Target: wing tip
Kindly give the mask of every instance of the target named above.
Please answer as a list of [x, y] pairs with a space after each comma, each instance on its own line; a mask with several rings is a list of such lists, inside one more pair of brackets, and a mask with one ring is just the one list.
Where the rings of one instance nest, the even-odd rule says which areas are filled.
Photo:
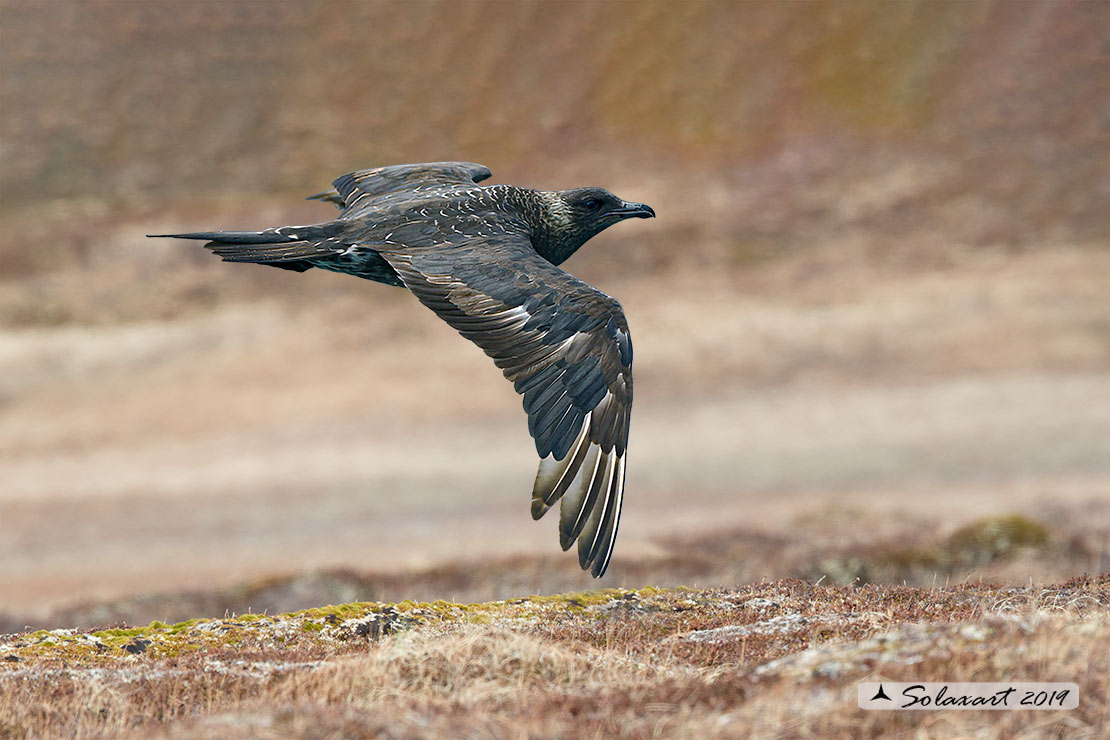
[[555, 460], [550, 456], [542, 459], [532, 503], [532, 519], [540, 519], [556, 500], [560, 501], [559, 543], [563, 551], [568, 551], [577, 541], [579, 565], [595, 578], [602, 578], [608, 569], [614, 548], [622, 505], [626, 466], [624, 454], [612, 448], [607, 452], [583, 435], [564, 461]]
[[534, 496], [532, 501], [531, 510], [531, 515], [534, 520], [539, 520], [544, 516], [550, 507], [539, 497]]
[[626, 465], [624, 455], [612, 450], [605, 454], [605, 469], [599, 472], [602, 477], [602, 486], [605, 490], [605, 498], [594, 501], [589, 522], [584, 533], [579, 538], [579, 556], [580, 566], [584, 569], [589, 569], [594, 579], [603, 577], [609, 566], [614, 548], [622, 507]]
[[311, 195], [305, 197], [305, 200], [316, 200], [331, 203], [342, 210], [346, 204], [341, 195], [335, 189], [327, 190]]

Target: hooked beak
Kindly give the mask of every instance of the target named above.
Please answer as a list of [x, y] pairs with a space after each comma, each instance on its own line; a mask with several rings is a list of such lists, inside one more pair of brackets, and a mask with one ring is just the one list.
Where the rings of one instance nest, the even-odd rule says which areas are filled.
[[623, 201], [621, 208], [609, 212], [621, 218], [652, 218], [656, 216], [655, 212], [652, 207], [646, 204]]

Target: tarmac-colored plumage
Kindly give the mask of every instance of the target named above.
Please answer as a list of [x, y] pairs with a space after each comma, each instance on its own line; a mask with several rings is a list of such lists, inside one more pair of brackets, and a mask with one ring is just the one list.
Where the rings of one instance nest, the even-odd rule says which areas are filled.
[[620, 303], [557, 267], [591, 237], [625, 218], [655, 216], [649, 205], [627, 202], [600, 188], [540, 191], [503, 185], [479, 186], [492, 173], [480, 164], [449, 162], [381, 167], [338, 177], [333, 189], [310, 197], [339, 206], [339, 218], [321, 224], [279, 227], [256, 232], [223, 231], [162, 235], [207, 241], [206, 247], [227, 261], [257, 263], [297, 271], [318, 267], [409, 289], [418, 299], [490, 356], [522, 397], [529, 430], [541, 460], [533, 489], [532, 516], [538, 519], [557, 501], [561, 501], [560, 542], [564, 550], [578, 540], [580, 565], [598, 578], [606, 571], [613, 551], [623, 498], [632, 392], [632, 344]]

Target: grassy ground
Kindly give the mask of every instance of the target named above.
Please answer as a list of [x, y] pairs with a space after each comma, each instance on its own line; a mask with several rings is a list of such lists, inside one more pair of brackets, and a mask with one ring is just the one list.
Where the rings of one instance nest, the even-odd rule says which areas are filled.
[[[15, 738], [48, 736], [213, 738], [308, 737], [732, 737], [752, 735], [771, 737], [1100, 737], [1106, 729], [1110, 683], [1110, 580], [1077, 579], [1061, 586], [1014, 588], [971, 586], [923, 589], [884, 586], [836, 587], [786, 580], [738, 588], [609, 590], [465, 605], [443, 602], [357, 603], [273, 616], [243, 615], [126, 629], [41, 631], [5, 637], [0, 643], [0, 734]], [[1080, 708], [1066, 712], [864, 712], [855, 707], [857, 683], [872, 680], [1067, 681], [1080, 685]]]

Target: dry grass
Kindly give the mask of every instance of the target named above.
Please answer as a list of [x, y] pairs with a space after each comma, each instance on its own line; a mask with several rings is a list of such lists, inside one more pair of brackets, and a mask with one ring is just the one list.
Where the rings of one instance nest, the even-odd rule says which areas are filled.
[[[245, 617], [82, 634], [37, 633], [9, 636], [0, 641], [0, 728], [7, 737], [162, 737], [185, 738], [311, 737], [731, 737], [750, 734], [772, 737], [858, 737], [939, 735], [1096, 737], [1105, 728], [1110, 656], [1098, 647], [1110, 640], [1110, 581], [1078, 579], [1062, 586], [1039, 588], [959, 587], [921, 590], [902, 587], [828, 587], [787, 580], [737, 589], [597, 592], [464, 606], [445, 604], [357, 604], [275, 617]], [[855, 685], [877, 677], [889, 680], [1073, 680], [1081, 686], [1080, 708], [1069, 713], [863, 713], [855, 708]]]

